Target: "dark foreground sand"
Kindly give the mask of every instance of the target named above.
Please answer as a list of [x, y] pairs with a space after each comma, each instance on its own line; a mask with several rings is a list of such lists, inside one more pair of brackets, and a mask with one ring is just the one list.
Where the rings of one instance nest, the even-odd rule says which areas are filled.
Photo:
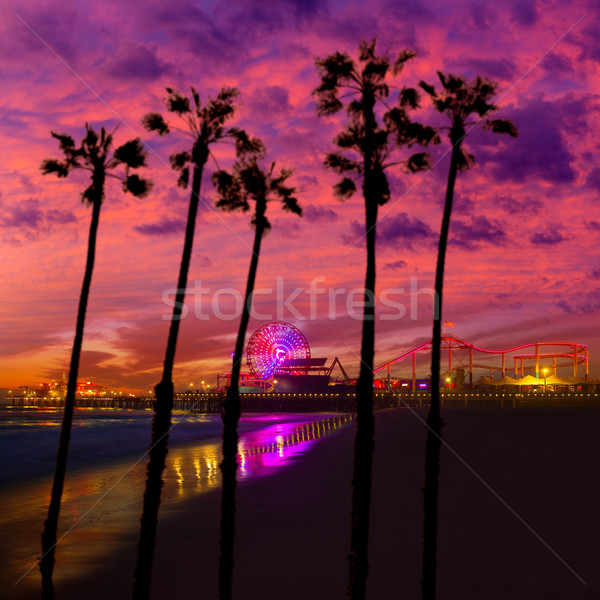
[[[600, 484], [598, 480], [600, 410], [543, 410], [447, 409], [444, 440], [460, 458], [443, 448], [440, 503], [439, 599], [559, 599], [600, 598]], [[235, 593], [236, 600], [330, 599], [345, 598], [354, 423], [348, 424], [316, 442], [307, 453], [293, 457], [288, 464], [267, 476], [244, 480], [239, 488]], [[419, 598], [424, 440], [423, 410], [393, 409], [377, 413], [371, 539], [371, 570], [368, 598]], [[162, 512], [153, 583], [153, 599], [216, 598], [220, 488], [216, 487], [167, 505]], [[121, 535], [82, 578], [76, 571], [57, 583], [57, 599], [130, 598], [137, 529], [134, 525]]]

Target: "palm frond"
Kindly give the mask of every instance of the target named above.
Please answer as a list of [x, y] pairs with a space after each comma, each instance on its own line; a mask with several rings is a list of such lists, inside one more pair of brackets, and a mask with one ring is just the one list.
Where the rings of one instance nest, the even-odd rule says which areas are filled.
[[458, 161], [457, 166], [459, 171], [465, 171], [469, 169], [476, 164], [476, 160], [474, 156], [461, 148], [458, 153]]
[[339, 174], [350, 172], [353, 172], [359, 174], [362, 172], [362, 166], [360, 162], [348, 158], [341, 153], [333, 152], [326, 155], [324, 163], [325, 167], [330, 169]]
[[98, 135], [94, 129], [87, 123], [85, 124], [86, 130], [86, 134], [82, 141], [82, 146], [87, 147], [87, 151], [97, 153]]
[[168, 125], [165, 121], [161, 114], [157, 113], [147, 113], [141, 120], [143, 126], [147, 131], [152, 132], [157, 132], [161, 136], [168, 134], [170, 130]]
[[117, 148], [114, 153], [114, 158], [117, 164], [120, 163], [124, 164], [131, 168], [137, 168], [146, 166], [146, 161], [147, 155], [144, 147], [140, 139], [136, 138], [125, 143]]
[[342, 103], [334, 92], [327, 92], [319, 95], [316, 105], [317, 114], [320, 116], [326, 116], [333, 115], [343, 108], [343, 104]]
[[486, 128], [491, 129], [493, 133], [506, 134], [510, 135], [512, 137], [518, 137], [518, 131], [516, 127], [512, 121], [499, 119], [492, 120], [486, 120]]
[[360, 42], [359, 47], [359, 60], [364, 62], [367, 61], [372, 61], [375, 57], [376, 36], [370, 41], [368, 42], [364, 40]]
[[414, 173], [425, 170], [430, 169], [429, 156], [427, 153], [416, 153], [411, 156], [407, 161], [406, 166], [409, 172]]
[[353, 60], [345, 53], [336, 52], [324, 58], [319, 58], [315, 61], [321, 80], [320, 84], [313, 93], [319, 94], [325, 92], [331, 92], [336, 90], [340, 84], [347, 83], [352, 76], [355, 70], [355, 65]]
[[246, 212], [250, 208], [245, 191], [242, 186], [239, 178], [224, 170], [214, 171], [211, 177], [213, 183], [219, 195], [219, 197], [216, 203], [216, 207], [224, 210], [228, 212], [241, 211]]
[[166, 100], [167, 108], [169, 111], [179, 115], [180, 116], [187, 114], [191, 112], [189, 99], [176, 90], [171, 88], [167, 88], [168, 96]]
[[123, 186], [124, 192], [128, 192], [139, 198], [146, 198], [152, 189], [153, 183], [148, 179], [140, 178], [137, 174], [131, 174], [124, 179]]
[[334, 195], [341, 200], [350, 199], [348, 198], [352, 197], [357, 190], [355, 182], [352, 179], [345, 177], [333, 186]]
[[75, 143], [72, 137], [66, 134], [59, 134], [51, 131], [51, 136], [59, 141], [59, 148], [64, 151], [71, 151], [75, 149]]
[[301, 207], [298, 203], [298, 199], [293, 196], [285, 196], [281, 198], [284, 210], [291, 212], [301, 217], [303, 216], [303, 211]]
[[379, 205], [385, 204], [390, 198], [390, 189], [388, 180], [384, 170], [380, 164], [376, 164], [371, 174], [371, 191], [375, 196]]
[[264, 233], [266, 233], [271, 229], [271, 225], [266, 215], [262, 214], [260, 215], [255, 212], [253, 215], [250, 223], [252, 228], [255, 229], [260, 225]]
[[192, 96], [194, 100], [197, 115], [201, 108], [202, 108], [200, 96], [196, 89], [192, 86], [191, 89]]
[[97, 192], [95, 185], [93, 183], [85, 189], [81, 194], [81, 201], [84, 205], [88, 206], [92, 205], [95, 201], [102, 200], [102, 197]]
[[437, 95], [437, 93], [434, 86], [425, 82], [421, 80], [418, 85], [429, 95], [435, 98]]
[[416, 52], [411, 49], [405, 49], [400, 52], [397, 58], [392, 67], [392, 74], [397, 75], [401, 72], [403, 68], [405, 63], [412, 58], [416, 56]]
[[248, 135], [246, 131], [238, 128], [230, 128], [226, 134], [234, 138], [236, 153], [237, 158], [244, 158], [250, 155], [254, 155], [260, 158], [264, 157], [266, 150], [263, 142], [259, 138], [251, 137]]
[[60, 178], [68, 177], [67, 176], [69, 172], [69, 166], [64, 162], [60, 161], [56, 159], [46, 159], [42, 161], [40, 168], [43, 175], [52, 174], [56, 174]]
[[418, 91], [414, 88], [409, 88], [403, 87], [400, 92], [399, 97], [399, 103], [401, 108], [408, 107], [415, 109], [419, 107], [419, 96]]
[[177, 182], [177, 186], [183, 188], [187, 188], [189, 184], [189, 167], [184, 167], [186, 168], [181, 169], [181, 174]]
[[234, 101], [239, 95], [239, 91], [235, 88], [224, 87], [219, 92], [217, 96], [214, 100], [210, 100], [207, 105], [201, 113], [203, 117], [210, 122], [212, 128], [216, 128], [221, 125], [234, 114], [235, 110]]
[[191, 156], [189, 152], [185, 151], [171, 153], [169, 158], [170, 164], [172, 169], [179, 171], [183, 170], [189, 163], [191, 160]]

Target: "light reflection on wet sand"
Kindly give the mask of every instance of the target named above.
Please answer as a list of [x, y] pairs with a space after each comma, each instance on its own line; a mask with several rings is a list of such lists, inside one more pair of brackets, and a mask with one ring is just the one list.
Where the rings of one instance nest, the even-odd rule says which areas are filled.
[[[106, 562], [122, 543], [130, 543], [138, 527], [145, 478], [146, 456], [133, 465], [118, 464], [85, 472], [67, 474], [59, 527], [59, 536], [66, 534], [59, 542], [56, 555], [55, 581], [80, 577], [102, 562]], [[39, 571], [37, 566], [31, 568], [39, 556], [41, 532], [47, 509], [49, 482], [14, 486], [0, 492], [0, 501], [3, 508], [0, 514], [0, 561], [3, 566], [0, 582], [2, 597], [28, 597], [39, 592]], [[264, 420], [266, 427], [240, 435], [238, 480], [269, 475], [312, 447], [315, 441], [328, 435], [351, 421], [350, 414], [309, 421], [268, 424], [272, 417], [256, 417], [257, 421]], [[170, 450], [164, 475], [165, 483], [162, 496], [162, 509], [175, 512], [177, 503], [220, 485], [221, 441], [215, 440], [192, 446], [176, 447]], [[13, 585], [29, 569], [31, 569], [18, 585]]]

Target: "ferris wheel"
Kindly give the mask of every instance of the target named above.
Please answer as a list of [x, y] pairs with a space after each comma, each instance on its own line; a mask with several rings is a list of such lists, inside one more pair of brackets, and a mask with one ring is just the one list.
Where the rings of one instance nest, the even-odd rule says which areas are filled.
[[248, 343], [246, 354], [247, 365], [251, 373], [261, 379], [269, 379], [273, 374], [275, 370], [284, 360], [310, 358], [310, 348], [308, 342], [302, 332], [294, 326], [284, 322], [275, 321], [262, 326], [253, 333]]

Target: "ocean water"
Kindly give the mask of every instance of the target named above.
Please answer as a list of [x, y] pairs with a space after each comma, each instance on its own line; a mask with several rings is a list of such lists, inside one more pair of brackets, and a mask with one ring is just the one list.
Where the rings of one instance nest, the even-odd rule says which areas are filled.
[[[151, 440], [152, 410], [93, 409], [77, 408], [74, 415], [69, 451], [68, 471], [78, 471], [93, 468], [113, 462], [137, 459], [145, 453]], [[0, 456], [4, 457], [0, 464], [0, 489], [15, 483], [46, 479], [53, 475], [62, 420], [62, 411], [55, 409], [0, 409]], [[172, 428], [169, 435], [169, 447], [175, 447], [220, 439], [222, 434], [222, 421], [220, 415], [174, 414]], [[263, 430], [275, 424], [289, 428], [306, 423], [316, 423], [328, 418], [328, 415], [299, 415], [295, 414], [255, 415], [240, 418], [239, 427], [240, 435]]]
[[[149, 411], [109, 409], [76, 409], [69, 449], [69, 460], [60, 517], [55, 580], [78, 577], [115, 551], [123, 541], [135, 539], [141, 510], [153, 413]], [[39, 578], [36, 562], [40, 552], [39, 540], [47, 510], [62, 420], [62, 411], [54, 409], [5, 409], [0, 412], [0, 504], [0, 560], [3, 567], [0, 577], [0, 598], [26, 598], [38, 593]], [[352, 421], [349, 415], [306, 414], [247, 415], [240, 420], [239, 465], [238, 480], [268, 476], [311, 449], [321, 439], [348, 425]], [[161, 515], [176, 509], [177, 503], [220, 487], [220, 472], [222, 421], [219, 415], [174, 414], [162, 496]]]
[[[77, 471], [96, 467], [110, 462], [136, 458], [145, 452], [150, 442], [152, 417], [152, 411], [136, 410], [96, 409], [76, 408], [69, 447], [69, 470]], [[0, 412], [0, 454], [5, 458], [0, 465], [0, 484], [2, 488], [13, 483], [44, 479], [53, 475], [62, 420], [62, 411], [55, 409], [5, 409]], [[217, 415], [189, 415], [174, 415], [170, 441], [173, 446], [221, 437], [221, 418]], [[240, 431], [253, 427], [246, 421], [240, 424]]]

